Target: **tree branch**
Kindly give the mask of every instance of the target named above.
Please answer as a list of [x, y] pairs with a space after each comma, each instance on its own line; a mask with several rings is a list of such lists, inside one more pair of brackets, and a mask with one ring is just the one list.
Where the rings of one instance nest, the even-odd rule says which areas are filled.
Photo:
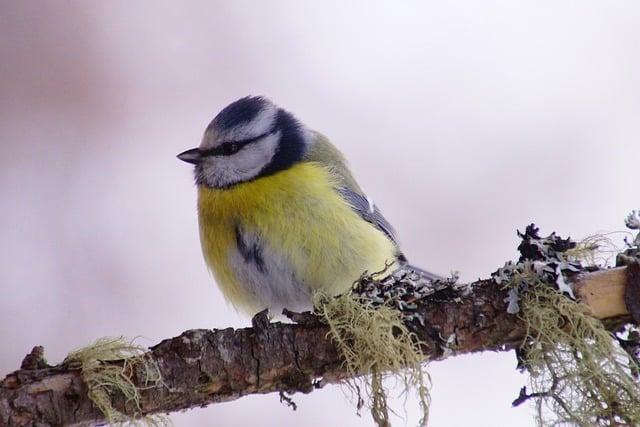
[[[273, 323], [257, 318], [252, 328], [211, 330], [189, 330], [177, 337], [165, 340], [150, 348], [147, 354], [156, 361], [164, 383], [157, 387], [145, 387], [145, 374], [137, 364], [127, 374], [140, 390], [139, 408], [115, 393], [113, 405], [117, 410], [134, 417], [167, 412], [237, 399], [245, 395], [270, 392], [307, 393], [324, 384], [338, 382], [347, 376], [337, 349], [328, 337], [328, 328], [311, 315], [294, 316], [295, 324]], [[518, 347], [525, 335], [524, 326], [518, 316], [507, 313], [507, 292], [490, 279], [466, 285], [453, 285], [437, 291], [429, 297], [415, 302], [426, 326], [417, 323], [408, 325], [424, 343], [423, 353], [432, 361], [457, 354], [491, 350], [503, 351]], [[44, 361], [42, 347], [36, 347], [24, 360], [21, 369], [6, 376], [0, 383], [0, 425], [15, 426], [75, 425], [104, 422], [104, 416], [88, 397], [86, 385], [79, 369], [63, 364], [49, 367]], [[613, 325], [631, 319], [624, 297], [626, 289], [640, 290], [640, 276], [637, 265], [580, 274], [575, 281], [574, 287], [579, 298], [593, 308], [594, 315]], [[122, 361], [106, 362], [124, 367]]]

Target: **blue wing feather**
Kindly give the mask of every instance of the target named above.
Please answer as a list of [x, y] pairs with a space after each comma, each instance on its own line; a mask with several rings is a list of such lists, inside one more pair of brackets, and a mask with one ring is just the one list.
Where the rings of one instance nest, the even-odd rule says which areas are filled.
[[340, 187], [337, 190], [345, 200], [363, 219], [372, 224], [385, 233], [397, 246], [398, 242], [395, 230], [382, 214], [378, 208], [364, 195], [346, 187]]

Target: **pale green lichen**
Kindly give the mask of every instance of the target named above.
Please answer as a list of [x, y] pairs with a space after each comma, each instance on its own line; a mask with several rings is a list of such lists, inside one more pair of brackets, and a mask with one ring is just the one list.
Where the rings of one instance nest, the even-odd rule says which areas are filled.
[[[89, 398], [103, 414], [108, 424], [152, 425], [150, 426], [168, 425], [168, 420], [163, 416], [142, 416], [142, 409], [140, 405], [140, 390], [162, 386], [162, 380], [160, 371], [156, 363], [143, 347], [137, 345], [121, 337], [103, 337], [92, 344], [74, 351], [67, 356], [63, 363], [73, 369], [79, 369], [87, 386]], [[113, 405], [113, 398], [117, 395], [124, 397], [127, 406], [131, 407], [135, 415], [131, 416], [117, 410]], [[131, 378], [135, 371], [142, 372], [144, 385], [138, 387]]]
[[524, 347], [525, 363], [530, 375], [532, 391], [540, 396], [537, 403], [539, 425], [574, 425], [583, 426], [640, 425], [640, 386], [632, 374], [639, 369], [636, 361], [627, 354], [599, 320], [591, 316], [587, 307], [572, 300], [545, 284], [530, 288], [523, 296], [521, 316], [527, 327], [527, 336]]
[[553, 233], [547, 237], [538, 237], [538, 229], [532, 225], [520, 236], [523, 240], [519, 248], [522, 255], [518, 263], [509, 263], [493, 274], [494, 280], [509, 289], [509, 307], [518, 307], [511, 313], [517, 313], [526, 327], [526, 336], [521, 348], [521, 364], [530, 372], [531, 394], [524, 389], [514, 405], [531, 398], [535, 399], [539, 425], [614, 426], [622, 425], [635, 426], [640, 425], [640, 385], [636, 377], [640, 367], [633, 351], [620, 346], [621, 338], [608, 331], [600, 320], [593, 317], [588, 307], [574, 300], [571, 284], [568, 278], [584, 270], [583, 262], [590, 264], [601, 255], [597, 253], [603, 246], [612, 247], [604, 235], [595, 236], [577, 244], [567, 239], [562, 239]]
[[414, 391], [420, 403], [423, 415], [421, 426], [427, 423], [430, 398], [429, 393], [430, 379], [423, 366], [425, 357], [420, 348], [420, 343], [415, 334], [407, 329], [402, 316], [402, 312], [395, 308], [397, 301], [374, 302], [371, 298], [351, 292], [335, 297], [317, 295], [315, 301], [316, 313], [324, 319], [330, 330], [330, 336], [336, 344], [344, 359], [344, 365], [350, 379], [345, 383], [357, 393], [359, 401], [370, 408], [373, 419], [378, 426], [390, 426], [389, 390], [385, 386], [385, 380], [391, 378], [398, 379], [403, 386], [402, 395]]
[[622, 250], [620, 246], [615, 243], [613, 237], [621, 232], [612, 232], [610, 233], [601, 233], [588, 236], [577, 242], [575, 247], [567, 250], [561, 254], [563, 259], [573, 262], [579, 262], [587, 266], [601, 266], [610, 265], [615, 260], [615, 256]]

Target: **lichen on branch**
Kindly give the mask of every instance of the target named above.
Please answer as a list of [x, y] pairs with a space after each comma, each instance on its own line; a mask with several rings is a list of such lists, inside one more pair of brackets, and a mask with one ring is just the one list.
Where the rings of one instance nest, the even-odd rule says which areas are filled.
[[[576, 301], [570, 279], [585, 271], [581, 258], [593, 259], [591, 251], [598, 251], [595, 245], [578, 245], [569, 239], [562, 239], [554, 234], [543, 238], [538, 235], [538, 229], [531, 224], [522, 235], [520, 247], [521, 257], [518, 263], [509, 263], [493, 274], [496, 281], [509, 289], [509, 311], [519, 316], [526, 325], [526, 334], [518, 353], [520, 357], [520, 367], [530, 372], [531, 394], [524, 387], [513, 405], [518, 405], [531, 398], [536, 402], [539, 425], [616, 426], [621, 425], [636, 426], [640, 424], [640, 385], [637, 374], [640, 367], [635, 350], [630, 351], [633, 326], [627, 325], [622, 329], [625, 336], [618, 336], [616, 331], [610, 332], [601, 321], [595, 318], [589, 307]], [[621, 345], [623, 338], [628, 348]]]
[[[530, 394], [523, 388], [516, 403], [534, 399], [544, 402], [558, 398], [574, 402], [552, 387], [554, 376], [560, 369], [544, 360], [555, 351], [579, 363], [577, 380], [601, 378], [592, 384], [573, 383], [565, 390], [591, 390], [586, 397], [597, 396], [591, 407], [610, 410], [580, 415], [568, 405], [567, 416], [553, 406], [560, 419], [588, 419], [634, 422], [636, 415], [630, 404], [638, 399], [634, 381], [640, 333], [629, 326], [633, 318], [640, 319], [640, 249], [632, 244], [617, 256], [620, 267], [614, 269], [585, 265], [580, 260], [580, 245], [573, 247], [569, 240], [551, 238], [551, 244], [524, 232], [521, 259], [501, 269], [490, 279], [462, 285], [453, 280], [424, 283], [411, 273], [370, 278], [364, 277], [350, 294], [362, 304], [343, 306], [338, 297], [336, 307], [325, 306], [334, 321], [309, 313], [289, 314], [295, 323], [254, 322], [255, 327], [238, 329], [191, 330], [146, 349], [143, 354], [90, 352], [69, 357], [64, 363], [52, 366], [44, 362], [43, 349], [37, 346], [24, 360], [20, 369], [0, 380], [0, 426], [50, 426], [100, 423], [119, 417], [132, 419], [237, 399], [249, 394], [311, 392], [327, 383], [340, 383], [372, 372], [370, 391], [383, 389], [382, 377], [389, 371], [397, 373], [409, 367], [408, 376], [412, 385], [429, 385], [420, 358], [431, 362], [459, 354], [493, 350], [518, 350], [522, 363], [540, 380]], [[369, 332], [374, 325], [385, 325], [363, 341], [348, 328], [354, 324]], [[599, 308], [596, 321], [571, 295]], [[371, 394], [373, 408], [386, 408], [386, 395]], [[586, 358], [610, 365], [595, 376]], [[370, 347], [390, 338], [392, 352]], [[379, 422], [388, 420], [389, 412], [375, 410]], [[606, 394], [613, 388], [625, 390], [626, 396]], [[107, 372], [107, 379], [91, 382], [92, 371], [94, 379]], [[628, 221], [634, 228], [636, 215]], [[615, 356], [613, 360], [605, 358], [607, 352]], [[579, 347], [574, 340], [583, 339]], [[369, 318], [359, 318], [365, 312]]]
[[[97, 340], [92, 344], [71, 352], [64, 360], [62, 364], [72, 369], [78, 369], [87, 387], [87, 393], [88, 397], [104, 416], [106, 422], [110, 424], [117, 423], [141, 424], [155, 426], [167, 424], [165, 418], [159, 415], [146, 416], [142, 415], [140, 392], [145, 389], [163, 386], [161, 373], [155, 361], [145, 349], [122, 337], [104, 337]], [[126, 412], [115, 409], [113, 402], [116, 396], [124, 399], [124, 405], [130, 409]], [[136, 384], [132, 379], [136, 371], [142, 373], [143, 377], [141, 385]]]
[[415, 311], [419, 300], [434, 292], [432, 281], [411, 270], [400, 270], [388, 275], [386, 269], [372, 274], [364, 274], [349, 292], [335, 297], [318, 294], [315, 299], [315, 313], [328, 325], [330, 337], [335, 343], [344, 361], [343, 365], [349, 375], [345, 384], [357, 393], [359, 406], [363, 404], [369, 406], [374, 422], [381, 427], [390, 426], [389, 392], [384, 383], [386, 379], [395, 378], [403, 385], [403, 394], [415, 392], [422, 410], [420, 425], [425, 425], [428, 419], [430, 398], [429, 394], [430, 378], [424, 367], [427, 357], [423, 354], [421, 342], [415, 333], [409, 330], [407, 321], [421, 318]]

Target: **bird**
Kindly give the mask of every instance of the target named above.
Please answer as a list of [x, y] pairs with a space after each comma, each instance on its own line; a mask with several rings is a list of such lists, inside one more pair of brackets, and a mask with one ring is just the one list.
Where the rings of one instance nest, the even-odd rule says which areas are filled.
[[178, 159], [194, 165], [200, 242], [205, 261], [226, 300], [239, 311], [252, 315], [265, 309], [277, 314], [285, 308], [294, 311], [310, 310], [315, 293], [334, 295], [345, 293], [363, 274], [389, 269], [407, 268], [429, 279], [441, 278], [409, 264], [399, 246], [396, 232], [356, 181], [343, 154], [323, 134], [309, 128], [290, 112], [278, 106], [264, 96], [246, 96], [224, 107], [206, 127], [200, 146], [177, 154]]

